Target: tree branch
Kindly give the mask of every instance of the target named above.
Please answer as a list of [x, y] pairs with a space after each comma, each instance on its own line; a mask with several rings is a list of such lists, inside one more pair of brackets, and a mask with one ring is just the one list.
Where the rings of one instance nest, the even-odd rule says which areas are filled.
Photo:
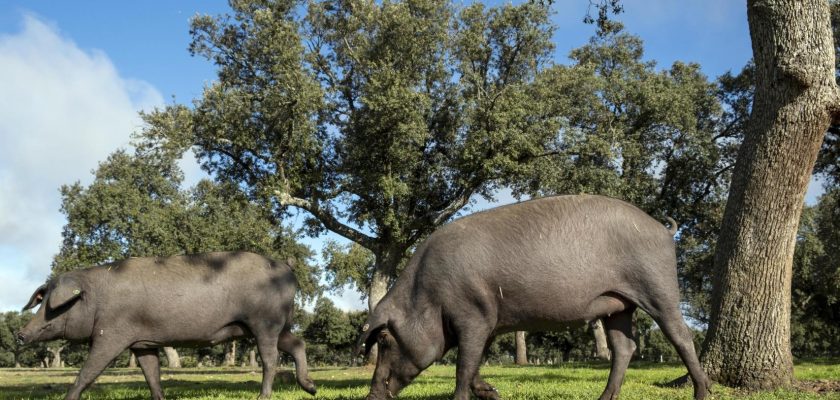
[[321, 207], [315, 202], [305, 199], [294, 197], [285, 191], [275, 190], [274, 193], [277, 197], [281, 205], [290, 205], [307, 211], [320, 221], [326, 228], [352, 241], [369, 250], [373, 251], [377, 248], [376, 238], [370, 236], [341, 222], [329, 211]]

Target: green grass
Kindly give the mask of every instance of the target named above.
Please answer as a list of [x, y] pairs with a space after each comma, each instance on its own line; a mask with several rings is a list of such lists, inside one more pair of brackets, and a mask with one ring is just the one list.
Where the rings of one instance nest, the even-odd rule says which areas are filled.
[[[516, 400], [561, 399], [597, 399], [606, 383], [608, 368], [607, 363], [578, 363], [549, 367], [484, 366], [481, 375], [489, 382], [497, 387], [504, 399]], [[206, 368], [198, 369], [163, 370], [164, 390], [168, 399], [251, 399], [257, 397], [261, 372], [243, 368]], [[0, 399], [61, 399], [78, 372], [74, 369], [48, 370], [40, 369], [0, 369]], [[691, 388], [668, 388], [663, 385], [685, 373], [681, 365], [633, 363], [628, 371], [622, 391], [622, 400], [666, 399], [670, 400], [691, 399]], [[320, 388], [315, 399], [362, 399], [366, 394], [373, 369], [367, 368], [312, 368], [311, 375]], [[149, 395], [144, 379], [139, 369], [108, 369], [83, 396], [90, 399], [148, 399]], [[434, 366], [425, 372], [411, 385], [400, 394], [399, 399], [424, 399], [443, 400], [450, 399], [454, 388], [454, 366]], [[791, 389], [768, 392], [746, 393], [715, 385], [713, 399], [747, 399], [754, 400], [777, 399], [840, 399], [840, 392], [816, 393]], [[804, 381], [840, 381], [840, 363], [824, 362], [798, 363], [795, 371], [797, 379]], [[274, 385], [274, 398], [294, 400], [312, 398], [289, 381], [289, 373], [280, 374]]]

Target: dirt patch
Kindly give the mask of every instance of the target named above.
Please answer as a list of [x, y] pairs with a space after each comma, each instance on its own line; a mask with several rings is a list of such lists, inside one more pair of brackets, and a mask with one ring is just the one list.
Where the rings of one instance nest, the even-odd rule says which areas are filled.
[[840, 392], [840, 381], [832, 380], [810, 380], [804, 381], [800, 380], [795, 382], [794, 385], [798, 390], [812, 393], [823, 394], [836, 393]]

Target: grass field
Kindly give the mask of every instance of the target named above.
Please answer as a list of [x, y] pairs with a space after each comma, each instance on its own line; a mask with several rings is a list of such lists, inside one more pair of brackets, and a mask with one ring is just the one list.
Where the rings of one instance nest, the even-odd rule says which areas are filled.
[[[585, 399], [597, 399], [606, 383], [608, 368], [607, 363], [585, 363], [548, 367], [484, 366], [481, 371], [486, 380], [498, 388], [503, 398], [512, 400]], [[194, 369], [163, 370], [163, 388], [168, 399], [252, 399], [257, 397], [261, 372], [243, 368]], [[840, 362], [808, 362], [797, 364], [795, 372], [801, 388], [773, 392], [747, 393], [715, 386], [713, 399], [817, 399], [821, 400], [840, 399]], [[78, 372], [74, 369], [48, 370], [40, 369], [0, 369], [0, 399], [61, 399]], [[622, 400], [691, 399], [691, 388], [668, 388], [662, 386], [685, 372], [681, 365], [632, 363], [622, 390]], [[372, 368], [313, 368], [311, 374], [319, 388], [316, 399], [363, 399], [367, 392]], [[146, 399], [150, 396], [140, 369], [108, 369], [83, 396], [90, 399]], [[425, 372], [411, 385], [400, 394], [399, 399], [426, 399], [443, 400], [451, 398], [454, 387], [454, 366], [434, 366]], [[283, 373], [276, 379], [273, 398], [294, 400], [312, 398], [289, 381], [289, 373]]]

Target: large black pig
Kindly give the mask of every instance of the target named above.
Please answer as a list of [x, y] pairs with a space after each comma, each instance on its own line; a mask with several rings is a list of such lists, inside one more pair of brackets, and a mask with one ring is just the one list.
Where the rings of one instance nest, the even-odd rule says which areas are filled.
[[90, 354], [65, 399], [76, 400], [116, 356], [127, 348], [135, 354], [147, 380], [153, 399], [162, 399], [158, 350], [162, 346], [197, 346], [212, 345], [231, 338], [255, 337], [263, 363], [263, 378], [260, 398], [270, 398], [279, 348], [294, 357], [298, 384], [309, 393], [315, 394], [315, 385], [308, 376], [304, 343], [290, 333], [297, 282], [289, 265], [276, 262], [260, 255], [246, 252], [220, 252], [162, 258], [132, 258], [111, 264], [64, 273], [52, 279], [35, 291], [24, 310], [43, 304], [32, 319], [18, 334], [18, 339], [25, 343], [58, 339], [90, 342]]
[[451, 348], [458, 347], [455, 400], [468, 400], [471, 392], [481, 399], [499, 399], [497, 391], [479, 376], [479, 367], [484, 353], [497, 334], [517, 330], [551, 330], [566, 325], [603, 318], [612, 352], [612, 365], [607, 385], [600, 399], [617, 399], [627, 366], [636, 347], [632, 334], [632, 315], [637, 306], [651, 315], [674, 346], [687, 367], [693, 382], [695, 399], [706, 398], [710, 382], [700, 365], [693, 346], [692, 335], [680, 314], [674, 238], [676, 226], [672, 219], [670, 230], [637, 208], [625, 202], [601, 196], [576, 195], [542, 198], [474, 214], [443, 226], [421, 244], [392, 288], [371, 313], [359, 339], [360, 350], [378, 343], [379, 351], [368, 400], [391, 399], [421, 372]]

